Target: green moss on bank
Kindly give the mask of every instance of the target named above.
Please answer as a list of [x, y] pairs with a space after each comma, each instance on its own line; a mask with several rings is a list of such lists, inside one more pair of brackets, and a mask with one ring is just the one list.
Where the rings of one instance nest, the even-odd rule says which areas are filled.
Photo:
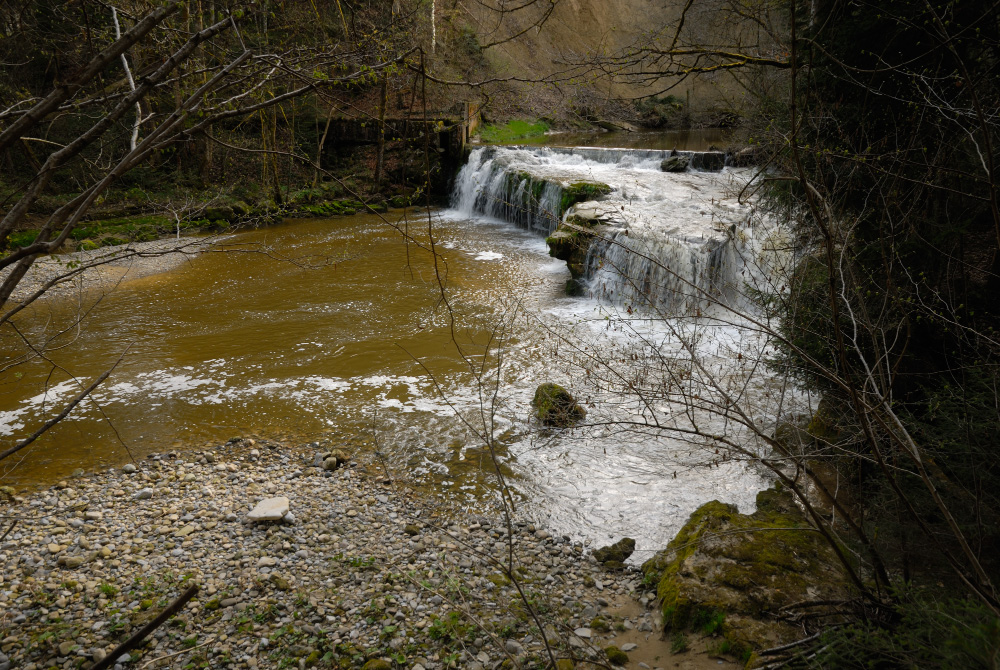
[[512, 120], [501, 126], [491, 125], [486, 125], [482, 127], [479, 134], [482, 141], [493, 144], [508, 144], [520, 140], [529, 139], [542, 136], [550, 129], [548, 123], [541, 121]]

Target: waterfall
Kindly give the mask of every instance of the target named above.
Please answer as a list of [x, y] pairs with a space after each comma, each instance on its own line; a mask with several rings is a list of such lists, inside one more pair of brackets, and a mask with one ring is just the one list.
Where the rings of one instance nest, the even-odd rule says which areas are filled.
[[691, 312], [715, 301], [732, 304], [739, 294], [743, 247], [731, 237], [720, 239], [715, 237], [694, 243], [653, 231], [638, 234], [627, 229], [611, 230], [600, 239], [594, 241], [588, 250], [586, 264], [589, 287], [593, 296], [629, 307], [650, 307], [660, 310]]
[[548, 236], [557, 228], [561, 220], [562, 184], [517, 168], [502, 152], [491, 148], [477, 148], [471, 154], [469, 160], [458, 174], [452, 199], [453, 208], [468, 216], [479, 214], [507, 221]]
[[[584, 275], [578, 278], [595, 297], [630, 307], [648, 307], [691, 312], [715, 301], [731, 304], [746, 299], [744, 289], [767, 290], [776, 253], [785, 246], [773, 240], [773, 231], [737, 194], [751, 173], [745, 168], [724, 168], [719, 171], [703, 171], [690, 165], [721, 167], [720, 154], [631, 149], [528, 147], [488, 147], [475, 149], [456, 180], [452, 207], [466, 216], [487, 215], [551, 236], [565, 219], [567, 232], [590, 240], [581, 265]], [[661, 172], [663, 159], [688, 154], [689, 168], [682, 172]], [[597, 195], [581, 191], [580, 184], [600, 184], [605, 189]]]

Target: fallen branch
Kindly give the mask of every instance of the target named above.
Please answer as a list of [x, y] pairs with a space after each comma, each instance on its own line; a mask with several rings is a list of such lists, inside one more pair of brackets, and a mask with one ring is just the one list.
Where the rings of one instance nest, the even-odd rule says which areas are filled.
[[200, 588], [198, 584], [194, 584], [183, 593], [155, 618], [103, 659], [92, 666], [91, 670], [105, 670], [110, 667], [124, 654], [139, 646], [141, 642], [185, 605], [188, 601], [196, 595]]

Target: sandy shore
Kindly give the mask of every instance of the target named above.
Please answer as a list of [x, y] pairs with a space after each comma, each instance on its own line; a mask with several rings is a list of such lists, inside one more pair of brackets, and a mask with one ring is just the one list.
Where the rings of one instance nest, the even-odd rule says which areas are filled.
[[[77, 292], [95, 289], [110, 290], [123, 281], [165, 272], [176, 268], [218, 241], [218, 238], [193, 237], [182, 237], [105, 247], [93, 250], [53, 255], [37, 259], [11, 296], [14, 301], [22, 302], [51, 280], [70, 273], [75, 273], [70, 278], [48, 289], [46, 296], [64, 296]], [[0, 281], [9, 274], [10, 267], [0, 273]], [[82, 272], [73, 272], [82, 268]]]
[[[320, 667], [496, 669], [506, 660], [520, 667], [543, 667], [548, 656], [538, 627], [508, 575], [513, 574], [538, 615], [557, 658], [574, 659], [578, 668], [606, 662], [604, 647], [615, 644], [632, 657], [626, 667], [701, 668], [736, 667], [702, 654], [669, 655], [669, 644], [660, 640], [655, 602], [638, 572], [606, 572], [583, 546], [523, 522], [513, 522], [511, 534], [500, 519], [463, 514], [435, 498], [380, 480], [375, 469], [350, 461], [335, 470], [324, 469], [322, 452], [248, 440], [229, 443], [209, 452], [150, 457], [137, 465], [86, 475], [0, 503], [3, 517], [19, 521], [0, 544], [0, 670], [83, 667], [106, 656], [193, 582], [200, 585], [199, 595], [137, 650], [116, 660], [120, 668], [213, 667], [251, 668]], [[289, 513], [280, 520], [248, 523], [247, 513], [264, 498], [288, 497]]]

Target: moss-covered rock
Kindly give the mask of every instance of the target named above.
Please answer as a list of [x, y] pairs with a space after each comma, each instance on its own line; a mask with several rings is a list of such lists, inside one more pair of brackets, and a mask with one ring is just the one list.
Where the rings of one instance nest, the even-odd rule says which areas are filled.
[[798, 451], [804, 447], [812, 444], [813, 440], [808, 432], [807, 427], [809, 420], [808, 416], [794, 416], [782, 421], [776, 425], [773, 437], [783, 448]]
[[253, 211], [252, 207], [244, 201], [240, 200], [235, 202], [231, 205], [233, 211], [235, 215], [240, 216], [246, 216], [252, 213]]
[[573, 396], [562, 386], [552, 383], [544, 383], [537, 387], [532, 403], [538, 419], [545, 425], [562, 428], [569, 427], [586, 417], [586, 411], [578, 404]]
[[757, 494], [757, 511], [749, 515], [740, 514], [735, 507], [715, 501], [707, 503], [694, 512], [672, 542], [642, 566], [646, 579], [657, 583], [665, 630], [692, 630], [723, 634], [728, 652], [747, 662], [753, 651], [789, 642], [801, 637], [801, 630], [774, 618], [781, 607], [804, 600], [837, 600], [848, 593], [848, 581], [833, 551], [820, 534], [811, 529], [787, 491], [770, 489]]
[[626, 537], [611, 545], [597, 549], [593, 553], [594, 559], [601, 563], [607, 563], [612, 561], [623, 562], [631, 556], [635, 549], [636, 543], [634, 539]]
[[364, 664], [362, 670], [392, 670], [392, 666], [390, 662], [382, 659], [371, 659]]
[[230, 206], [224, 205], [225, 206], [212, 207], [206, 208], [204, 212], [204, 218], [211, 222], [226, 221], [231, 221], [236, 219], [234, 208]]
[[559, 213], [560, 217], [572, 206], [577, 203], [596, 199], [611, 192], [612, 188], [608, 185], [600, 182], [580, 181], [563, 187]]
[[566, 216], [565, 221], [546, 240], [550, 256], [566, 261], [572, 278], [567, 284], [567, 294], [572, 295], [582, 295], [586, 277], [588, 252], [595, 237], [606, 233], [609, 229], [597, 218], [587, 218], [595, 213], [588, 209], [582, 216], [575, 210]]
[[270, 579], [271, 583], [275, 586], [275, 588], [282, 591], [286, 591], [290, 590], [291, 586], [290, 582], [286, 579], [280, 576], [275, 574], [271, 574]]
[[567, 295], [582, 295], [586, 273], [586, 259], [592, 236], [582, 234], [578, 231], [562, 226], [546, 239], [550, 256], [566, 261], [571, 277], [566, 286]]
[[627, 654], [619, 649], [617, 646], [612, 645], [605, 647], [604, 651], [610, 663], [616, 666], [624, 666], [629, 662], [629, 658]]
[[825, 396], [821, 400], [816, 410], [805, 429], [809, 436], [816, 440], [820, 446], [828, 446], [842, 441], [851, 433], [841, 425], [842, 418], [848, 415], [847, 411], [837, 406], [836, 402], [829, 396]]

